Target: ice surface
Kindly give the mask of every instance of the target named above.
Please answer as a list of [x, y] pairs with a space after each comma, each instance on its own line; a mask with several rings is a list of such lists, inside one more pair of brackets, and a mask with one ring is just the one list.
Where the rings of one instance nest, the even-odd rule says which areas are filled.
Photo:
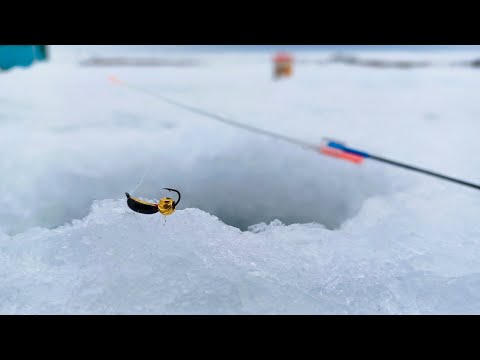
[[[478, 313], [480, 306], [480, 264], [478, 260], [480, 228], [473, 214], [461, 219], [457, 217], [455, 208], [460, 205], [478, 208], [480, 201], [464, 193], [456, 196], [448, 202], [439, 198], [432, 203], [420, 200], [421, 190], [413, 189], [411, 193], [401, 193], [388, 197], [373, 198], [367, 201], [358, 216], [339, 230], [331, 231], [318, 224], [284, 225], [278, 221], [243, 232], [198, 209], [179, 210], [165, 222], [160, 216], [141, 216], [133, 213], [127, 208], [123, 199], [96, 202], [86, 219], [53, 230], [35, 229], [10, 237], [4, 236], [1, 240], [2, 265], [0, 269], [2, 292], [1, 299], [2, 313], [25, 313], [128, 314], [132, 313], [179, 314], [253, 314], [297, 314], [320, 313], [345, 314], [389, 314]], [[442, 232], [437, 229], [443, 223]]]
[[[107, 82], [107, 76], [113, 74], [136, 85], [249, 124], [313, 142], [327, 136], [347, 141], [353, 147], [480, 183], [480, 163], [474, 159], [480, 148], [478, 137], [480, 106], [477, 95], [480, 79], [475, 69], [440, 67], [410, 70], [382, 70], [342, 66], [297, 66], [292, 80], [272, 83], [269, 57], [264, 54], [203, 55], [204, 65], [196, 68], [133, 69], [129, 68], [80, 68], [57, 55], [54, 62], [0, 74], [0, 313], [140, 313], [287, 314], [298, 313], [355, 314], [480, 313], [480, 225], [478, 221], [480, 198], [476, 191], [368, 161], [360, 167], [217, 124]], [[126, 206], [123, 192], [132, 190], [147, 168], [145, 181], [134, 195], [153, 200], [165, 195], [161, 187], [181, 188], [183, 196], [180, 210], [170, 217], [134, 215]], [[462, 55], [435, 54], [432, 59], [462, 59]], [[311, 59], [328, 55], [309, 53]], [[429, 54], [414, 54], [414, 58], [426, 58]]]

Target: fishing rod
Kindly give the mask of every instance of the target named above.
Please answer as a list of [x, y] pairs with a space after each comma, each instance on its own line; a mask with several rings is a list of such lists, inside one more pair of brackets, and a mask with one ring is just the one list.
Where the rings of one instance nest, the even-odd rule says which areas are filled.
[[469, 187], [480, 190], [480, 185], [454, 178], [431, 171], [414, 166], [395, 161], [388, 159], [375, 155], [360, 151], [347, 147], [342, 144], [337, 143], [333, 142], [329, 142], [329, 146], [335, 149], [367, 159], [371, 159], [391, 165], [421, 173], [435, 177], [441, 179], [452, 182]]
[[480, 185], [448, 176], [418, 167], [392, 160], [386, 158], [348, 147], [344, 144], [338, 141], [324, 138], [321, 145], [314, 144], [259, 128], [232, 120], [204, 110], [174, 100], [122, 81], [115, 77], [111, 76], [110, 80], [114, 83], [125, 87], [151, 96], [172, 105], [234, 127], [275, 139], [282, 140], [289, 143], [324, 154], [324, 155], [341, 159], [358, 164], [361, 164], [366, 158], [408, 170], [424, 174], [461, 185], [480, 190]]

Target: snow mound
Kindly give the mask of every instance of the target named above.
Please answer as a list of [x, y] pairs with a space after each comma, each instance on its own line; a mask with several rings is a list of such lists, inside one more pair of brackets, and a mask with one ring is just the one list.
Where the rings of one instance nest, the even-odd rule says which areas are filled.
[[[480, 79], [471, 68], [438, 66], [408, 71], [393, 69], [383, 70], [339, 65], [317, 66], [297, 64], [294, 77], [285, 82], [272, 82], [270, 54], [201, 55], [206, 66], [185, 69], [83, 68], [64, 58], [3, 74], [0, 96], [0, 314], [447, 314], [480, 314], [480, 222], [479, 192], [369, 160], [358, 166], [224, 126], [111, 84], [106, 79], [112, 75], [147, 90], [199, 107], [243, 123], [316, 144], [326, 136], [346, 142], [351, 147], [479, 184], [480, 166], [474, 155], [480, 153], [478, 91]], [[163, 216], [141, 216], [128, 210], [123, 195], [126, 190], [136, 197], [163, 197], [162, 187], [178, 188], [183, 194], [179, 210], [164, 223]], [[463, 54], [424, 54], [411, 58], [441, 63], [466, 59]], [[330, 57], [329, 52], [301, 54], [312, 60]], [[386, 60], [397, 59], [396, 53], [374, 54]], [[145, 172], [143, 185], [132, 190]]]
[[[253, 226], [246, 233], [225, 224], [212, 215], [195, 208], [179, 210], [165, 220], [162, 216], [144, 216], [130, 212], [123, 199], [95, 202], [88, 217], [53, 230], [38, 228], [14, 236], [0, 235], [0, 285], [4, 290], [0, 295], [0, 314], [46, 314], [50, 313], [91, 314], [355, 314], [373, 313], [386, 314], [480, 313], [480, 263], [476, 257], [480, 248], [480, 232], [480, 227], [473, 217], [456, 218], [452, 216], [456, 205], [480, 206], [480, 200], [472, 200], [467, 191], [445, 201], [428, 201], [419, 193], [418, 199], [410, 192], [387, 197], [373, 198], [367, 201], [358, 215], [338, 231], [331, 231], [318, 224], [295, 224], [287, 226], [278, 221]], [[431, 218], [431, 210], [440, 206], [444, 209]]]

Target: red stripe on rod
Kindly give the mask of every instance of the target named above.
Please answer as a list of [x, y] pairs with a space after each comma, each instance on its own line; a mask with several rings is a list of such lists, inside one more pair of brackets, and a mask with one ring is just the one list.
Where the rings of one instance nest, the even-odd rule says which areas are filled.
[[358, 155], [347, 153], [340, 150], [330, 148], [326, 147], [322, 147], [319, 149], [322, 154], [329, 156], [346, 160], [357, 164], [361, 164], [363, 162], [364, 158]]

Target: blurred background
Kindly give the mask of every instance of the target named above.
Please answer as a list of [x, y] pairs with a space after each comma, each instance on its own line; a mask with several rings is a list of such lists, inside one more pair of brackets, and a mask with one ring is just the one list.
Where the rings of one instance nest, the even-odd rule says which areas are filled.
[[[373, 163], [356, 166], [305, 151], [298, 147], [220, 124], [162, 102], [138, 91], [121, 87], [107, 79], [112, 76], [144, 90], [201, 108], [237, 121], [315, 144], [325, 137], [339, 139], [362, 149], [461, 177], [479, 180], [479, 169], [467, 156], [480, 150], [475, 133], [480, 112], [477, 100], [478, 73], [476, 69], [478, 46], [381, 46], [337, 45], [333, 46], [259, 45], [226, 46], [46, 45], [40, 46], [0, 46], [0, 95], [1, 159], [0, 229], [11, 234], [36, 226], [53, 228], [87, 215], [93, 200], [120, 198], [145, 176], [135, 195], [147, 199], [157, 199], [163, 196], [162, 187], [178, 188], [184, 192], [183, 206], [200, 208], [243, 230], [254, 224], [278, 219], [287, 223], [318, 222], [333, 230], [356, 213], [365, 199], [403, 188], [413, 181], [433, 181]], [[287, 71], [283, 72], [274, 56], [287, 56]]]
[[[337, 45], [333, 46], [259, 45], [225, 46], [0, 45], [0, 313], [161, 313], [243, 314], [248, 313], [419, 314], [480, 313], [479, 191], [367, 159], [359, 164], [319, 153], [325, 137], [367, 152], [480, 184], [480, 134], [480, 46], [455, 46]], [[169, 217], [139, 215], [127, 209], [124, 192], [152, 202], [169, 195], [164, 187], [179, 189], [183, 196], [177, 212]], [[250, 127], [280, 135], [274, 138], [222, 123], [161, 100], [163, 96]], [[281, 140], [281, 136], [312, 145], [307, 148]]]

